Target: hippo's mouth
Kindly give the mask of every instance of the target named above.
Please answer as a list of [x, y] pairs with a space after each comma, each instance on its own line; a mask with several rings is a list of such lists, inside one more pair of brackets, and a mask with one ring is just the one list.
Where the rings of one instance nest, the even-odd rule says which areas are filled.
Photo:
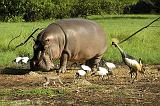
[[31, 70], [42, 70], [49, 71], [54, 68], [54, 64], [49, 60], [50, 61], [46, 60], [48, 61], [45, 60], [37, 61], [38, 60], [34, 60], [30, 62], [30, 66]]
[[39, 66], [40, 68], [48, 71], [54, 68], [54, 65], [49, 57], [49, 55], [45, 55], [41, 60], [39, 63]]
[[39, 53], [42, 54], [38, 56], [38, 59], [37, 59], [33, 57], [30, 62], [30, 66], [31, 70], [42, 70], [49, 71], [54, 68], [54, 64], [53, 64], [51, 59], [49, 55], [45, 53]]

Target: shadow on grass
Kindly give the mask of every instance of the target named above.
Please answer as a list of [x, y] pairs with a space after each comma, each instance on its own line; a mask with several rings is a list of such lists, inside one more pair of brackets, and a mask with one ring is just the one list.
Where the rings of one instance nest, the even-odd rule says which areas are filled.
[[21, 68], [23, 69], [15, 68], [10, 68], [8, 67], [0, 70], [0, 74], [4, 74], [13, 75], [23, 75], [30, 72], [30, 69], [25, 69]]
[[126, 15], [122, 16], [121, 15], [119, 16], [112, 16], [114, 17], [108, 16], [109, 17], [105, 16], [98, 17], [88, 18], [91, 20], [97, 20], [110, 19], [152, 19], [156, 17], [152, 17], [142, 16], [144, 15], [140, 16], [124, 16]]
[[[38, 71], [39, 72], [43, 72], [41, 73], [46, 72], [58, 72], [59, 71], [59, 67], [55, 67], [55, 68], [48, 71], [47, 70], [36, 68], [38, 69], [30, 69], [29, 66], [25, 66], [19, 65], [18, 66], [12, 67], [7, 67], [3, 69], [0, 69], [0, 74], [13, 75], [24, 75], [32, 71], [37, 72]], [[76, 68], [74, 67], [69, 66], [69, 68], [68, 66], [66, 71], [71, 70], [77, 70], [77, 66]]]

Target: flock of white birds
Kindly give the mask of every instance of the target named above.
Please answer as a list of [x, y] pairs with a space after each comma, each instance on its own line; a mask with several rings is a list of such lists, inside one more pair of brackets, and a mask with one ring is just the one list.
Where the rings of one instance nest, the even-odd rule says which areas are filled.
[[[135, 57], [129, 55], [123, 51], [117, 43], [113, 42], [112, 41], [112, 45], [113, 45], [119, 49], [117, 50], [119, 50], [122, 57], [123, 62], [129, 67], [130, 71], [131, 79], [135, 73], [135, 77], [133, 79], [132, 84], [136, 78], [137, 80], [137, 75], [139, 71], [142, 74], [144, 74], [145, 69], [142, 64], [141, 59], [141, 58], [138, 60], [134, 58]], [[108, 67], [106, 68], [102, 67], [98, 67], [98, 70], [90, 75], [97, 75], [103, 78], [103, 77], [107, 75], [112, 74], [112, 70], [117, 67], [115, 65], [115, 64], [108, 62], [107, 62], [104, 64]], [[91, 70], [91, 68], [87, 66], [83, 65], [81, 65], [81, 68], [83, 69], [78, 70], [76, 74], [76, 77], [80, 77], [85, 76], [88, 71], [90, 72]]]
[[[91, 73], [91, 76], [93, 76], [93, 75], [101, 77], [103, 80], [104, 76], [108, 76], [109, 79], [109, 75], [112, 74], [112, 70], [116, 68], [116, 65], [110, 62], [105, 62], [106, 68], [104, 67], [98, 67], [96, 72], [90, 72], [93, 70], [88, 66], [83, 64], [82, 66], [81, 64], [81, 69], [77, 70], [75, 77], [76, 78], [80, 78], [84, 76], [86, 76], [87, 73]], [[137, 77], [137, 73], [138, 71], [142, 73], [144, 73], [145, 70], [143, 70], [142, 63], [141, 64], [141, 59], [138, 61], [133, 57], [127, 54], [121, 49], [117, 43], [113, 42], [112, 41], [112, 45], [116, 45], [114, 46], [117, 47], [121, 54], [122, 58], [122, 59], [124, 62], [130, 69], [131, 79], [133, 75], [134, 72], [136, 75], [134, 79], [138, 78]], [[18, 64], [21, 63], [27, 64], [29, 61], [29, 57], [16, 57], [14, 61]], [[45, 80], [48, 82], [50, 81]]]
[[[105, 62], [106, 68], [102, 67], [98, 67], [98, 70], [97, 71], [92, 73], [91, 75], [94, 75], [99, 76], [103, 79], [104, 76], [108, 76], [111, 72], [112, 74], [112, 70], [116, 68], [115, 64], [114, 64], [110, 62], [106, 62], [106, 64]], [[76, 78], [79, 77], [87, 76], [85, 75], [89, 72], [91, 72], [91, 68], [90, 67], [85, 65], [81, 65], [81, 69], [76, 72]]]
[[14, 61], [16, 64], [22, 63], [27, 64], [29, 61], [29, 57], [16, 57]]
[[[116, 68], [115, 64], [114, 64], [110, 62], [106, 62], [106, 64], [105, 62], [106, 68], [102, 67], [98, 67], [98, 70], [95, 72], [91, 74], [94, 75], [99, 76], [103, 78], [103, 77], [108, 75], [113, 72], [111, 71]], [[77, 70], [76, 75], [76, 77], [80, 77], [87, 76], [85, 75], [93, 70], [88, 66], [83, 64], [82, 66], [81, 64], [81, 69]], [[27, 64], [29, 61], [29, 57], [16, 57], [14, 61], [16, 64]]]

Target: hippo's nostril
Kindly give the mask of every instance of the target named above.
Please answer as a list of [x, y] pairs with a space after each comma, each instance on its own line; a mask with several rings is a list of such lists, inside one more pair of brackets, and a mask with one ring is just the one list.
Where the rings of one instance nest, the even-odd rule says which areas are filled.
[[31, 60], [30, 63], [30, 67], [32, 68], [36, 67], [38, 63], [37, 62], [36, 60]]

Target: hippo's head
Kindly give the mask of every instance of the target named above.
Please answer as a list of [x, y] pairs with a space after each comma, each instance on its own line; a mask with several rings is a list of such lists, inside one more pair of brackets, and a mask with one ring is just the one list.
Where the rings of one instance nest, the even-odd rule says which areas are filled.
[[49, 70], [53, 68], [54, 65], [53, 64], [49, 53], [48, 52], [48, 51], [45, 47], [41, 42], [37, 40], [36, 42], [35, 40], [35, 45], [33, 47], [33, 51], [34, 55], [30, 62], [30, 68], [33, 70], [41, 69], [49, 71]]
[[58, 47], [56, 39], [55, 35], [54, 37], [53, 34], [49, 33], [42, 32], [37, 36], [37, 40], [36, 40], [34, 45], [33, 47], [33, 51], [34, 55], [30, 62], [30, 66], [31, 70], [35, 70], [40, 69], [46, 70], [48, 71], [52, 69], [54, 65], [53, 66], [52, 60], [58, 57], [59, 55], [59, 51], [58, 53], [59, 49], [56, 47]]

